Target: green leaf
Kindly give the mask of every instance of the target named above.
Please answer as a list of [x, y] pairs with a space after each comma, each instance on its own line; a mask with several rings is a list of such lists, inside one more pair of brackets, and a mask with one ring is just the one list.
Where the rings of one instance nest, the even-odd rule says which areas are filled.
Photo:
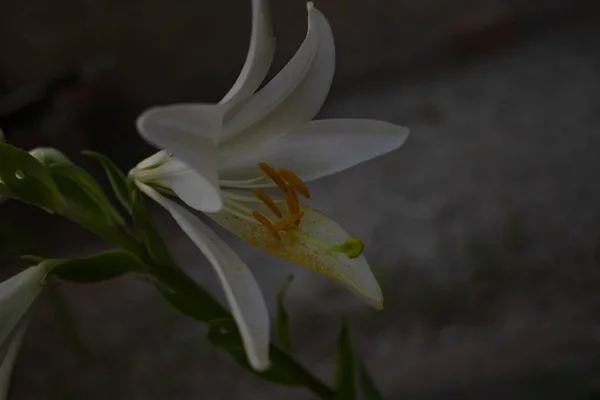
[[355, 363], [350, 335], [346, 320], [343, 320], [341, 329], [337, 344], [337, 355], [336, 378], [336, 400], [352, 400], [356, 399], [355, 379]]
[[289, 317], [284, 305], [285, 294], [290, 284], [293, 280], [293, 276], [289, 275], [286, 280], [277, 293], [277, 307], [276, 330], [277, 337], [280, 345], [285, 352], [291, 353], [292, 351]]
[[0, 196], [10, 198], [8, 197], [13, 197], [12, 193], [8, 187], [5, 184], [1, 183], [0, 184]]
[[147, 250], [151, 257], [161, 266], [168, 266], [174, 268], [178, 267], [172, 255], [161, 236], [156, 229], [152, 218], [149, 214], [145, 207], [143, 195], [139, 190], [134, 190], [132, 194], [132, 207], [134, 224], [136, 229], [142, 237]]
[[0, 180], [5, 186], [3, 193], [27, 203], [43, 208], [47, 210], [56, 211], [62, 206], [62, 200], [57, 187], [48, 169], [26, 151], [0, 141]]
[[109, 280], [131, 272], [143, 272], [147, 271], [147, 266], [140, 261], [136, 256], [129, 252], [121, 250], [114, 250], [93, 255], [85, 258], [63, 259], [51, 259], [43, 261], [50, 263], [48, 267], [51, 273], [58, 275], [61, 279], [79, 283], [94, 283]]
[[243, 343], [236, 324], [234, 320], [230, 318], [222, 318], [214, 320], [209, 323], [208, 340], [215, 346], [226, 350], [235, 358], [239, 365], [266, 380], [280, 384], [290, 386], [309, 386], [314, 385], [314, 378], [306, 373], [306, 371], [291, 357], [285, 352], [274, 346], [270, 346], [270, 355], [272, 366], [269, 370], [262, 372], [258, 372], [252, 369], [248, 361], [243, 347]]
[[94, 158], [100, 162], [105, 172], [116, 197], [125, 209], [132, 215], [133, 210], [133, 204], [131, 195], [131, 191], [127, 182], [127, 179], [123, 172], [107, 157], [99, 153], [91, 151], [85, 151], [81, 153]]
[[359, 363], [359, 372], [362, 386], [362, 390], [365, 400], [383, 400], [383, 396], [380, 393], [373, 381], [366, 367], [363, 363]]
[[72, 212], [74, 208], [85, 217], [87, 217], [96, 222], [106, 224], [110, 226], [121, 225], [125, 224], [123, 219], [113, 206], [93, 177], [88, 174], [85, 170], [73, 164], [67, 163], [57, 163], [49, 167], [52, 175], [57, 184], [62, 195], [69, 203], [69, 209], [67, 213]]
[[28, 152], [39, 161], [46, 167], [58, 164], [72, 164], [71, 160], [68, 159], [63, 153], [58, 150], [54, 148], [39, 147]]
[[180, 293], [173, 291], [160, 282], [156, 282], [156, 286], [163, 297], [170, 305], [189, 317], [202, 322], [206, 322], [217, 319], [227, 317], [228, 315], [227, 311], [208, 294], [202, 290], [192, 295], [185, 296]]
[[209, 322], [209, 330], [207, 336], [209, 341], [216, 346], [222, 348], [229, 350], [243, 350], [243, 343], [236, 324], [234, 320], [230, 318], [221, 318]]

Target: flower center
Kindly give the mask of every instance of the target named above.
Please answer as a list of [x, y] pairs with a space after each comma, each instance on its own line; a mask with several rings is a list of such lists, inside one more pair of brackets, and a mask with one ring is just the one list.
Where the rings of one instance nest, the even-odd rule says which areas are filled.
[[[281, 233], [285, 232], [303, 241], [328, 252], [344, 253], [348, 258], [355, 258], [361, 255], [364, 248], [362, 241], [355, 237], [350, 237], [342, 244], [330, 244], [303, 232], [299, 229], [304, 213], [298, 200], [298, 194], [308, 199], [311, 195], [305, 183], [295, 174], [291, 171], [286, 169], [277, 170], [265, 163], [257, 163], [264, 175], [259, 177], [242, 181], [220, 181], [220, 186], [224, 188], [250, 189], [255, 197], [243, 195], [226, 190], [222, 192], [225, 206], [225, 210], [249, 222], [262, 225], [270, 235], [278, 241], [282, 241]], [[263, 213], [242, 203], [260, 202], [270, 210], [275, 218], [269, 218]], [[261, 188], [278, 188], [285, 196], [281, 199], [277, 199], [264, 192]], [[271, 180], [265, 184], [265, 180]]]

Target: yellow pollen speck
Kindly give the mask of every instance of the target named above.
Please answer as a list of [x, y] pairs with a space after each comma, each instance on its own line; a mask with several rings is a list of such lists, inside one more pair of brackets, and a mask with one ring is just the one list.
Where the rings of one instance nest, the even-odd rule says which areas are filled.
[[259, 189], [257, 188], [252, 188], [252, 191], [256, 197], [260, 200], [267, 206], [268, 206], [275, 215], [280, 218], [282, 217], [282, 213], [277, 204], [265, 193]]
[[257, 211], [253, 211], [252, 216], [259, 222], [263, 225], [264, 225], [268, 232], [272, 235], [280, 242], [281, 238], [279, 234], [275, 229], [271, 223], [267, 218]]
[[301, 219], [304, 214], [303, 212], [300, 212], [287, 216], [276, 223], [273, 227], [275, 231], [279, 231], [284, 229], [290, 225]]
[[306, 198], [310, 198], [310, 193], [307, 187], [303, 181], [296, 175], [292, 172], [286, 169], [279, 169], [279, 175], [286, 181], [299, 193]]
[[276, 170], [267, 164], [260, 162], [262, 163], [258, 163], [259, 168], [270, 178], [271, 178], [278, 187], [285, 193], [286, 191], [286, 185], [284, 181], [280, 175], [278, 174]]

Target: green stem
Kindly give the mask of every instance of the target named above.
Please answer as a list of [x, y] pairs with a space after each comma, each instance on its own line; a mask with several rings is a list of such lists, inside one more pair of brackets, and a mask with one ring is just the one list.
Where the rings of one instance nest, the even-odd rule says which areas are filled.
[[[149, 253], [146, 247], [141, 244], [136, 237], [127, 231], [116, 227], [106, 231], [100, 231], [93, 226], [72, 216], [64, 215], [75, 222], [85, 227], [108, 242], [135, 254], [150, 267], [149, 273], [157, 279], [161, 284], [165, 285], [174, 293], [192, 303], [191, 307], [181, 311], [191, 318], [207, 323], [213, 320], [224, 318], [233, 319], [232, 315], [215, 299], [191, 278], [179, 267], [159, 265]], [[335, 392], [308, 371], [294, 359], [291, 355], [272, 345], [271, 354], [273, 368], [280, 366], [293, 373], [294, 378], [321, 399], [328, 400], [333, 398]], [[260, 374], [263, 379], [268, 379]]]
[[[184, 296], [198, 306], [185, 313], [187, 316], [207, 323], [213, 320], [224, 318], [233, 318], [229, 312], [217, 301], [182, 270], [179, 268], [168, 268], [157, 266], [153, 266], [151, 274], [161, 282], [169, 286], [174, 292]], [[302, 381], [303, 385], [321, 399], [332, 399], [334, 395], [333, 391], [296, 361], [292, 356], [271, 344], [271, 356], [273, 368], [277, 369], [279, 365], [285, 364], [285, 369], [293, 372], [298, 381]], [[150, 256], [146, 255], [142, 258], [146, 259]]]

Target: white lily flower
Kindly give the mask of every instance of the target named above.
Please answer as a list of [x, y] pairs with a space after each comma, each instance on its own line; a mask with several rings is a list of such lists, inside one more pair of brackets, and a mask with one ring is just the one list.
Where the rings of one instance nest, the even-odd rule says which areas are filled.
[[27, 269], [0, 284], [0, 399], [7, 399], [12, 370], [34, 307], [35, 302], [41, 292], [43, 283], [48, 272], [41, 264]]
[[[335, 70], [335, 50], [333, 36], [328, 21], [322, 13], [308, 3], [308, 29], [306, 37], [294, 56], [282, 70], [261, 89], [257, 91], [271, 64], [274, 47], [267, 0], [253, 0], [253, 27], [250, 49], [240, 76], [232, 88], [218, 104], [179, 104], [148, 109], [137, 120], [139, 133], [148, 141], [163, 150], [138, 164], [130, 173], [138, 187], [168, 210], [218, 269], [225, 267], [225, 263], [215, 263], [206, 248], [210, 245], [186, 229], [191, 220], [191, 214], [184, 218], [173, 213], [173, 203], [156, 192], [174, 194], [191, 207], [202, 212], [238, 236], [267, 251], [336, 279], [373, 307], [383, 308], [383, 297], [379, 286], [362, 254], [363, 242], [347, 234], [337, 223], [322, 213], [298, 202], [298, 194], [308, 198], [310, 194], [304, 182], [335, 173], [400, 147], [408, 136], [408, 129], [382, 121], [359, 119], [341, 119], [312, 121], [321, 108], [329, 91]], [[229, 254], [230, 250], [220, 240], [216, 250]], [[270, 195], [262, 190], [271, 188], [279, 189], [281, 196]], [[229, 288], [234, 291], [241, 286], [229, 281]], [[254, 315], [248, 314], [245, 321], [253, 321]]]

